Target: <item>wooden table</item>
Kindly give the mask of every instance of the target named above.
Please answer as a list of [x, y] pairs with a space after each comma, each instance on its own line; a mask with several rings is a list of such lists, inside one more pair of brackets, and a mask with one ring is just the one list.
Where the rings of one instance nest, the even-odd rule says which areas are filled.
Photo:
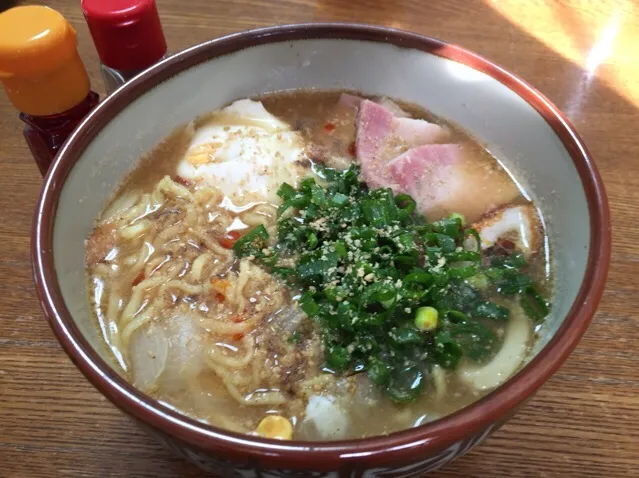
[[[568, 114], [588, 145], [602, 173], [611, 202], [614, 233], [613, 261], [607, 291], [593, 324], [574, 354], [532, 401], [486, 443], [433, 476], [442, 477], [639, 477], [639, 246], [635, 245], [639, 220], [639, 82], [638, 77], [639, 3], [622, 0], [492, 0], [481, 1], [449, 0], [271, 0], [157, 0], [171, 52], [220, 35], [266, 25], [315, 21], [355, 21], [386, 25], [416, 31], [473, 49], [531, 82]], [[200, 477], [200, 471], [176, 458], [141, 431], [92, 388], [64, 354], [44, 320], [32, 284], [29, 251], [31, 216], [42, 180], [21, 136], [22, 125], [4, 95], [0, 97], [0, 476], [11, 478], [64, 477]], [[90, 72], [94, 87], [102, 93], [97, 57], [81, 14], [78, 0], [58, 0], [45, 2], [63, 13], [78, 30], [80, 52]]]

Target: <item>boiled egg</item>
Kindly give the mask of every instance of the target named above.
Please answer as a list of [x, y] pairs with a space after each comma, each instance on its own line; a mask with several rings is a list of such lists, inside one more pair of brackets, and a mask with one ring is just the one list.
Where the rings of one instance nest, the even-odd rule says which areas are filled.
[[301, 134], [267, 111], [261, 102], [243, 98], [214, 114], [196, 130], [185, 155], [178, 165], [177, 175], [194, 183], [216, 187], [229, 197], [239, 201], [249, 198], [254, 201], [262, 200], [276, 204], [279, 200], [276, 193], [280, 185], [285, 182], [297, 188], [300, 180], [310, 173], [310, 164], [305, 153], [305, 143]]

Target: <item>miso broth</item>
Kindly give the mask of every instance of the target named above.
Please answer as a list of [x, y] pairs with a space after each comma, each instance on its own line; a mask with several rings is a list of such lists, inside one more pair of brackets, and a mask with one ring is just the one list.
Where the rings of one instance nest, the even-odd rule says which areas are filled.
[[86, 244], [89, 299], [96, 323], [128, 380], [144, 393], [197, 420], [237, 432], [282, 439], [329, 440], [386, 434], [435, 420], [472, 403], [507, 380], [521, 367], [535, 339], [535, 330], [548, 313], [552, 285], [543, 223], [539, 210], [498, 161], [468, 133], [412, 104], [343, 92], [294, 91], [239, 101], [184, 125], [144, 157], [107, 204]]

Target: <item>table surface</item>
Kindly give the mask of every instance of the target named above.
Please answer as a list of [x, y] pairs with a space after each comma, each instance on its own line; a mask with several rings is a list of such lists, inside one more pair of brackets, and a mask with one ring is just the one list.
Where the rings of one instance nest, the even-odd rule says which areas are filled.
[[[353, 21], [385, 25], [419, 32], [470, 48], [526, 79], [565, 111], [590, 148], [607, 186], [612, 211], [614, 240], [611, 269], [605, 296], [589, 330], [565, 365], [514, 418], [482, 445], [432, 477], [639, 477], [639, 293], [638, 286], [639, 245], [634, 244], [639, 201], [639, 115], [639, 62], [635, 59], [639, 37], [639, 2], [620, 0], [492, 0], [478, 1], [392, 0], [240, 0], [215, 2], [208, 0], [157, 0], [169, 46], [173, 52], [205, 40], [241, 30], [281, 23], [320, 21]], [[42, 180], [21, 136], [22, 125], [4, 95], [0, 94], [0, 341], [0, 476], [13, 477], [196, 477], [201, 472], [172, 455], [138, 429], [88, 383], [62, 351], [42, 315], [32, 284], [29, 248], [31, 217]], [[45, 2], [63, 13], [78, 31], [80, 51], [96, 89], [103, 94], [96, 55], [77, 0], [60, 0]]]

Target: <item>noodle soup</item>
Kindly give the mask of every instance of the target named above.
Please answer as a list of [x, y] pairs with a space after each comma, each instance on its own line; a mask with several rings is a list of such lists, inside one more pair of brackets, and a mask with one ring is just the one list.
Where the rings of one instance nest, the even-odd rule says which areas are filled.
[[329, 440], [386, 434], [432, 421], [472, 403], [508, 379], [521, 366], [535, 338], [535, 329], [548, 313], [551, 286], [549, 257], [542, 218], [532, 202], [495, 158], [465, 132], [419, 108], [382, 98], [366, 98], [349, 93], [298, 91], [238, 102], [198, 119], [175, 132], [145, 158], [112, 197], [87, 241], [87, 271], [92, 309], [103, 336], [132, 385], [192, 418], [230, 430], [281, 439]]

